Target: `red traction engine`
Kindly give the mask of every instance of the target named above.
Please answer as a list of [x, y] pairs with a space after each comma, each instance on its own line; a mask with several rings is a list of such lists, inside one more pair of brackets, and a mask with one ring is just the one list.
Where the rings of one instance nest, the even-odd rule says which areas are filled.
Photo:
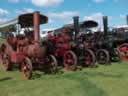
[[77, 58], [76, 54], [72, 51], [71, 41], [71, 37], [67, 35], [67, 31], [65, 28], [62, 33], [61, 33], [56, 36], [50, 36], [50, 33], [48, 37], [49, 42], [51, 42], [53, 48], [56, 48], [54, 49], [53, 50], [53, 54], [56, 56], [59, 66], [61, 66], [65, 67], [66, 70], [72, 70], [72, 71], [76, 69], [77, 62]]
[[0, 49], [1, 55], [1, 59], [4, 70], [10, 70], [13, 66], [14, 65], [18, 65], [25, 78], [26, 79], [30, 79], [32, 75], [32, 71], [33, 69], [37, 69], [43, 71], [47, 73], [52, 73], [56, 72], [57, 68], [57, 63], [56, 58], [52, 55], [48, 54], [48, 49], [47, 51], [48, 46], [47, 42], [41, 42], [40, 44], [39, 37], [39, 24], [42, 24], [47, 23], [48, 19], [46, 16], [42, 15], [39, 14], [39, 12], [35, 12], [33, 13], [20, 15], [18, 19], [18, 25], [19, 23], [21, 27], [27, 29], [25, 28], [33, 27], [34, 31], [25, 31], [24, 35], [17, 35], [15, 38], [13, 35], [9, 35], [6, 39], [6, 42], [2, 44]]

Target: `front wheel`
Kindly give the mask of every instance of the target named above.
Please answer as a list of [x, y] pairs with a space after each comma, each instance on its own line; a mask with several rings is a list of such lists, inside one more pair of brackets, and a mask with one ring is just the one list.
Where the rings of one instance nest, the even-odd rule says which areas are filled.
[[32, 77], [32, 63], [30, 59], [26, 57], [21, 64], [21, 71], [23, 74], [24, 78], [28, 80], [29, 79]]
[[74, 71], [76, 69], [77, 63], [77, 58], [76, 54], [72, 51], [67, 51], [64, 55], [63, 60], [64, 62], [63, 63], [66, 70]]
[[104, 49], [100, 49], [98, 50], [96, 55], [98, 64], [109, 64], [110, 62], [110, 56], [108, 51]]
[[57, 72], [58, 71], [57, 66], [58, 68], [58, 64], [56, 59], [55, 56], [51, 55], [50, 55], [48, 59], [49, 61], [49, 68], [50, 66], [49, 70], [50, 68], [50, 73], [54, 73], [53, 74]]
[[1, 57], [1, 63], [3, 67], [3, 68], [5, 71], [9, 71], [11, 68], [10, 59], [8, 55], [9, 54], [3, 53]]

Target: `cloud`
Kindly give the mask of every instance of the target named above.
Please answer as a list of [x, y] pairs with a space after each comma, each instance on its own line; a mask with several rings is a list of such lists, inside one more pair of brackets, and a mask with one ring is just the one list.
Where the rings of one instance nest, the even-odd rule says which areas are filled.
[[103, 14], [99, 12], [100, 13], [96, 13], [89, 15], [91, 16], [86, 16], [85, 15], [84, 20], [94, 20], [98, 21], [98, 20], [102, 19]]
[[34, 9], [30, 8], [22, 8], [24, 9], [20, 9], [16, 10], [17, 15], [18, 14], [31, 13], [35, 11]]
[[13, 3], [17, 3], [21, 0], [8, 0], [8, 1]]
[[33, 4], [40, 7], [48, 7], [57, 5], [61, 4], [64, 0], [31, 0], [32, 4]]
[[105, 1], [106, 0], [92, 0], [96, 3], [101, 3]]
[[46, 29], [41, 30], [43, 31], [49, 31], [57, 29], [58, 28], [48, 28]]
[[9, 14], [9, 12], [7, 10], [0, 8], [0, 16], [3, 16]]
[[5, 18], [4, 18], [0, 18], [0, 23], [4, 23], [5, 22], [9, 20]]
[[104, 16], [103, 13], [97, 12], [99, 13], [94, 13], [89, 16], [85, 16], [84, 19], [85, 20], [93, 20], [97, 22], [98, 22], [100, 29], [102, 26], [102, 17]]
[[65, 12], [62, 12], [58, 13], [60, 12], [56, 13], [48, 13], [48, 16], [52, 18], [65, 19], [72, 18], [74, 16], [79, 15], [79, 12], [67, 11], [63, 11]]
[[122, 19], [126, 19], [126, 16], [122, 14], [120, 14], [120, 18]]
[[54, 20], [50, 19], [48, 21], [49, 25], [50, 24], [54, 23]]

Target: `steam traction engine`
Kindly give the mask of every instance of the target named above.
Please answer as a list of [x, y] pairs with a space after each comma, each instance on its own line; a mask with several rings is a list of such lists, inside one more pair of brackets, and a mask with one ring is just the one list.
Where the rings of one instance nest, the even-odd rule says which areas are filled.
[[[84, 43], [79, 39], [82, 39], [77, 37], [79, 32], [79, 17], [75, 16], [77, 17], [74, 17], [74, 27], [73, 29], [67, 28], [68, 29], [64, 28], [63, 30], [64, 31], [55, 36], [49, 36], [48, 41], [49, 39], [49, 43], [50, 41], [53, 47], [54, 45], [53, 49], [55, 46], [55, 50], [53, 50], [53, 55], [54, 53], [58, 61], [58, 64], [65, 67], [68, 70], [75, 70], [77, 65], [78, 65], [78, 63], [84, 67], [89, 66], [94, 66], [95, 64], [95, 56], [94, 52], [90, 49], [84, 47]], [[73, 34], [73, 31], [75, 31], [75, 34]]]
[[115, 46], [115, 40], [114, 40], [116, 37], [113, 38], [113, 35], [111, 33], [113, 32], [108, 32], [108, 25], [107, 16], [104, 16], [103, 19], [103, 23], [104, 31], [102, 32], [100, 31], [94, 32], [90, 30], [89, 30], [90, 32], [89, 33], [85, 32], [82, 37], [83, 38], [82, 42], [84, 42], [83, 45], [84, 43], [84, 47], [89, 49], [94, 53], [94, 57], [97, 59], [95, 59], [98, 64], [110, 64], [110, 61], [116, 59], [114, 58], [119, 58], [119, 51], [117, 50], [117, 46]]
[[[39, 69], [47, 73], [52, 73], [56, 72], [57, 63], [56, 58], [52, 55], [49, 54], [48, 50], [48, 46], [47, 42], [40, 42], [39, 37], [40, 37], [39, 28], [39, 24], [42, 24], [47, 23], [48, 19], [46, 16], [42, 15], [39, 14], [39, 12], [35, 12], [33, 13], [20, 15], [18, 18], [18, 23], [21, 27], [25, 29], [25, 31], [24, 35], [22, 35], [18, 34], [15, 38], [13, 35], [9, 35], [6, 39], [6, 42], [2, 44], [0, 49], [2, 64], [5, 71], [10, 70], [13, 66], [18, 64], [20, 70], [23, 74], [26, 79], [30, 79], [32, 75], [32, 70], [35, 69]], [[35, 29], [33, 30], [35, 31], [30, 31], [29, 28]]]
[[84, 42], [84, 46], [89, 48], [94, 52], [96, 57], [96, 62], [97, 60], [98, 64], [110, 64], [111, 61], [120, 61], [120, 59], [127, 61], [128, 60], [127, 57], [128, 50], [127, 52], [127, 47], [128, 43], [127, 45], [128, 40], [127, 36], [128, 32], [119, 32], [117, 29], [116, 33], [113, 29], [112, 31], [108, 30], [108, 21], [107, 16], [103, 16], [103, 24], [104, 30], [103, 32], [99, 31], [90, 33], [85, 33], [83, 37], [86, 38], [82, 41]]
[[128, 32], [119, 32], [119, 30], [115, 31], [113, 30], [115, 29], [111, 30], [107, 30], [109, 29], [108, 26], [108, 21], [107, 16], [104, 16], [103, 19], [104, 32], [98, 32], [94, 34], [97, 35], [93, 37], [95, 37], [95, 46], [97, 47], [94, 47], [98, 49], [96, 54], [97, 60], [98, 63], [103, 64], [110, 64], [111, 61], [118, 61], [123, 60], [128, 61], [126, 53], [127, 54], [128, 54], [127, 47], [128, 49], [127, 44], [128, 46], [127, 42], [128, 44], [128, 37], [127, 39]]

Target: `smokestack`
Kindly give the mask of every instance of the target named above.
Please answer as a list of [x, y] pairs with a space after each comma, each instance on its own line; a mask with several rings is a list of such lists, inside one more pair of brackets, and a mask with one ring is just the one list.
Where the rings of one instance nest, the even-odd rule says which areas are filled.
[[34, 39], [35, 41], [39, 41], [40, 37], [40, 33], [39, 30], [40, 30], [39, 26], [40, 16], [40, 12], [36, 11], [36, 13], [35, 11], [33, 15], [34, 27]]
[[126, 22], [128, 26], [128, 14], [126, 17]]
[[107, 16], [103, 16], [103, 21], [104, 33], [105, 37], [106, 36], [108, 32], [108, 17]]
[[75, 16], [73, 18], [74, 22], [74, 26], [75, 36], [75, 40], [77, 36], [77, 35], [79, 32], [79, 16]]

